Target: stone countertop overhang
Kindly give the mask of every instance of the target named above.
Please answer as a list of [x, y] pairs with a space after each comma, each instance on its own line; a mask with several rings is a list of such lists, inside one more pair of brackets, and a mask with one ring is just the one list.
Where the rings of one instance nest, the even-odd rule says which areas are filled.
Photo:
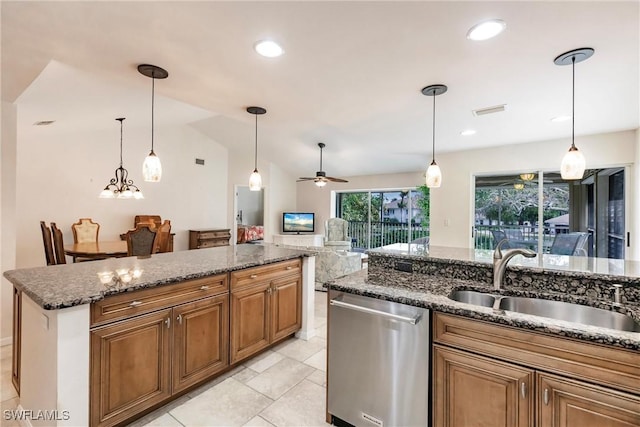
[[[559, 295], [534, 293], [515, 289], [495, 291], [490, 285], [476, 281], [425, 275], [421, 275], [420, 279], [416, 282], [416, 274], [397, 272], [393, 272], [393, 279], [389, 278], [385, 285], [370, 283], [367, 279], [367, 270], [363, 270], [328, 283], [328, 287], [333, 290], [376, 298], [426, 308], [432, 310], [534, 331], [611, 346], [640, 351], [640, 333], [622, 331], [508, 311], [498, 310], [491, 308], [454, 301], [447, 297], [455, 290], [473, 290], [495, 294], [547, 297], [547, 299], [561, 299]], [[640, 319], [640, 306], [636, 304], [626, 304], [615, 309], [630, 315], [636, 319]]]
[[[17, 288], [46, 310], [55, 310], [95, 302], [109, 295], [176, 283], [218, 274], [302, 257], [315, 256], [314, 250], [306, 250], [283, 248], [270, 244], [253, 245], [249, 244], [156, 254], [146, 257], [129, 257], [60, 265], [12, 270], [4, 272], [4, 276]], [[100, 279], [100, 274], [111, 273], [117, 277], [117, 270], [135, 272], [141, 275], [127, 283], [120, 282], [114, 287], [112, 282], [105, 286]]]

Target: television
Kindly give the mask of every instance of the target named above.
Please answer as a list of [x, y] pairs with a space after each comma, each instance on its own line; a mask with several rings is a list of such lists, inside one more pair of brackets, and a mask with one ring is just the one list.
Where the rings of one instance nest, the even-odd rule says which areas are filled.
[[282, 219], [282, 233], [313, 233], [315, 230], [315, 217], [314, 213], [304, 212], [284, 212]]

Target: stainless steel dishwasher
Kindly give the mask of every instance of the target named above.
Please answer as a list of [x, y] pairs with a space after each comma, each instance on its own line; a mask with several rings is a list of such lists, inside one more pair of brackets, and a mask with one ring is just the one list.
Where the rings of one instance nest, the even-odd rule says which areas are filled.
[[330, 292], [330, 301], [328, 367], [328, 412], [333, 416], [336, 426], [345, 422], [357, 426], [397, 427], [402, 426], [429, 426], [430, 352], [430, 327], [429, 310], [378, 299], [334, 291]]

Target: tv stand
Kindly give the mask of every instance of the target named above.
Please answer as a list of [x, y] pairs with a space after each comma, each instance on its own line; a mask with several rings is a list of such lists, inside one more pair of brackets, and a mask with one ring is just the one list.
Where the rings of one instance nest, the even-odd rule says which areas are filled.
[[320, 247], [324, 245], [324, 239], [323, 235], [317, 234], [302, 234], [298, 233], [294, 234], [292, 233], [290, 234], [277, 234], [273, 235], [273, 243], [278, 244], [294, 246], [318, 246]]

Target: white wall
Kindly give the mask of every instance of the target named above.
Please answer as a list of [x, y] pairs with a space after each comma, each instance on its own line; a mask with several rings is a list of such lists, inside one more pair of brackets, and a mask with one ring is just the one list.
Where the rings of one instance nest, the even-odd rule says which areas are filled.
[[[156, 135], [161, 134], [164, 142], [154, 147], [163, 164], [163, 177], [160, 183], [143, 182], [141, 174], [141, 167], [150, 145], [148, 129], [128, 126], [125, 120], [124, 135], [124, 166], [129, 172], [129, 176], [145, 195], [143, 200], [98, 199], [98, 194], [113, 176], [119, 162], [119, 124], [114, 120], [113, 130], [69, 134], [50, 132], [44, 129], [19, 137], [17, 163], [17, 268], [45, 265], [39, 221], [55, 222], [63, 232], [65, 243], [73, 243], [71, 224], [81, 217], [90, 217], [100, 224], [100, 240], [118, 240], [120, 234], [133, 227], [134, 216], [138, 214], [156, 214], [171, 220], [175, 251], [188, 249], [188, 229], [207, 227], [228, 228], [226, 213], [229, 198], [227, 187], [227, 149], [187, 126], [156, 127]], [[195, 164], [196, 157], [205, 159], [205, 166]]]

